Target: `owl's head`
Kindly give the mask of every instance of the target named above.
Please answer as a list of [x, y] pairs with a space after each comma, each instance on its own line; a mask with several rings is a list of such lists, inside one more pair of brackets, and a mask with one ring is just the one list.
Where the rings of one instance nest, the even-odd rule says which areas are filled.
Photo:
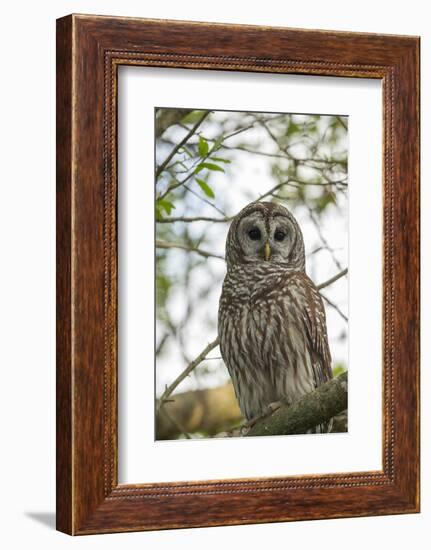
[[303, 236], [297, 221], [294, 217], [286, 208], [279, 204], [266, 202], [253, 202], [240, 211], [231, 223], [226, 242], [226, 258], [228, 269], [238, 264], [268, 262], [301, 271], [305, 271], [305, 257]]

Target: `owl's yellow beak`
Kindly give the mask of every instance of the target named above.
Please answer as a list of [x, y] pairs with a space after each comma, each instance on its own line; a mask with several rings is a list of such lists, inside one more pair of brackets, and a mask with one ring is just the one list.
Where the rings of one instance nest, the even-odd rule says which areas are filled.
[[264, 246], [264, 257], [265, 261], [269, 261], [271, 256], [271, 250], [270, 245], [268, 241], [267, 240]]

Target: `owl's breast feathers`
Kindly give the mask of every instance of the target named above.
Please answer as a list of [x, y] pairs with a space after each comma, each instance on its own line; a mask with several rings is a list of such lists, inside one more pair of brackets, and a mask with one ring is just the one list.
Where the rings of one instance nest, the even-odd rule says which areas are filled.
[[271, 263], [252, 266], [241, 265], [230, 270], [225, 279], [219, 307], [219, 332], [221, 353], [232, 378], [236, 394], [243, 414], [248, 418], [259, 416], [271, 402], [282, 400], [293, 402], [332, 377], [331, 360], [327, 338], [325, 313], [322, 300], [316, 287], [303, 271], [291, 271]]

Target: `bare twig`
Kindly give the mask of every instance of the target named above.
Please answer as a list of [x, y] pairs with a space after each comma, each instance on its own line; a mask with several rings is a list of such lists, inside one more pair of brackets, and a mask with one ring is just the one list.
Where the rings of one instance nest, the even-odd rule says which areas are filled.
[[266, 123], [266, 121], [260, 121], [262, 126], [273, 141], [276, 145], [279, 150], [280, 151], [286, 153], [286, 150], [282, 148], [277, 138], [273, 133]]
[[[266, 119], [258, 119], [256, 118], [250, 125], [243, 127], [238, 128], [229, 134], [228, 134], [224, 137], [223, 142], [239, 134], [247, 131], [253, 128], [254, 128], [257, 123], [264, 123], [272, 121], [285, 116], [282, 113], [281, 115], [277, 115]], [[211, 139], [207, 141], [217, 141], [215, 140], [211, 140]]]
[[182, 222], [189, 223], [201, 221], [219, 223], [225, 223], [230, 221], [234, 218], [230, 217], [218, 218], [200, 216], [196, 217], [168, 217], [155, 220], [158, 223], [167, 223]]
[[[326, 246], [322, 245], [320, 245], [308, 253], [306, 257], [310, 257], [322, 251], [328, 251], [328, 249]], [[336, 250], [340, 250], [340, 248], [331, 249], [333, 248], [330, 249], [334, 251], [335, 252]]]
[[219, 259], [224, 260], [224, 257], [201, 249], [189, 246], [185, 244], [179, 243], [172, 243], [166, 241], [156, 240], [156, 248], [169, 249], [179, 249], [191, 252], [194, 252], [206, 258], [215, 258]]
[[347, 132], [347, 126], [343, 119], [343, 117], [339, 116], [335, 117]]
[[[309, 163], [313, 163], [331, 166], [339, 165], [344, 167], [347, 164], [345, 160], [339, 159], [327, 159], [315, 157], [303, 157], [305, 158], [296, 157], [284, 151], [281, 153], [270, 153], [268, 152], [250, 149], [244, 146], [230, 146], [222, 144], [220, 148], [230, 151], [239, 151], [248, 153], [254, 155], [262, 156], [270, 158], [282, 159], [289, 160], [298, 164], [307, 166]], [[291, 145], [287, 146], [291, 148]]]
[[177, 180], [176, 178], [172, 177], [173, 181], [167, 188], [164, 192], [158, 195], [157, 199], [162, 199], [174, 190], [183, 185], [187, 190], [190, 190], [185, 184], [196, 174], [195, 169], [200, 162], [204, 162], [208, 157], [208, 155], [203, 158], [199, 158], [194, 165], [190, 167], [190, 170], [188, 174], [185, 178], [181, 180]]
[[344, 181], [340, 180], [331, 182], [308, 182], [303, 180], [299, 180], [296, 178], [290, 178], [281, 182], [271, 188], [263, 194], [259, 196], [258, 201], [260, 201], [269, 196], [273, 196], [275, 192], [282, 188], [282, 187], [286, 185], [296, 187], [294, 184], [297, 183], [303, 185], [320, 186], [343, 185], [348, 185]]
[[[347, 183], [342, 180], [335, 181], [331, 182], [330, 181], [326, 182], [317, 182], [307, 181], [290, 178], [290, 180], [282, 183], [282, 185], [286, 185], [292, 187], [299, 190], [301, 186], [320, 186], [324, 187], [335, 186], [338, 191], [343, 191], [337, 186], [347, 187]], [[285, 198], [280, 196], [276, 195], [274, 189], [272, 189], [265, 194], [265, 196], [269, 194], [275, 198], [279, 198], [285, 200]]]
[[166, 331], [161, 338], [159, 343], [156, 348], [155, 353], [156, 356], [161, 352], [168, 339], [169, 335], [168, 331], [167, 333]]
[[320, 290], [328, 286], [339, 279], [344, 276], [348, 273], [348, 268], [345, 268], [345, 269], [326, 281], [318, 285], [317, 284], [317, 289]]
[[209, 205], [223, 216], [225, 216], [225, 213], [218, 207], [216, 205], [200, 195], [194, 191], [189, 187], [185, 185], [184, 186], [190, 193], [194, 195], [203, 202]]
[[218, 337], [213, 341], [207, 345], [205, 349], [192, 361], [189, 364], [182, 372], [166, 389], [158, 401], [157, 408], [158, 412], [163, 404], [176, 388], [201, 362], [205, 359], [207, 354], [213, 349], [219, 345], [219, 341]]
[[[173, 183], [162, 193], [157, 196], [156, 200], [162, 199], [166, 197], [170, 193], [174, 190], [181, 186], [185, 187], [184, 188], [203, 202], [209, 205], [223, 216], [226, 214], [218, 207], [213, 203], [208, 200], [197, 193], [186, 184], [194, 175], [195, 177], [195, 171], [192, 166], [190, 173], [183, 179], [179, 181], [174, 179], [174, 183]], [[205, 157], [200, 159], [200, 162], [203, 162], [209, 155]]]
[[346, 315], [341, 311], [339, 307], [328, 298], [324, 295], [321, 292], [320, 294], [321, 296], [328, 304], [329, 305], [347, 322], [348, 322], [348, 319]]
[[[261, 120], [261, 124], [269, 136], [273, 141], [276, 145], [279, 151], [284, 154], [286, 159], [296, 163], [304, 163], [304, 159], [299, 159], [295, 158], [288, 153], [288, 148], [291, 146], [283, 147], [281, 146], [279, 141], [267, 124], [267, 121]], [[329, 185], [338, 185], [347, 186], [347, 183], [343, 180], [338, 181], [316, 182], [309, 182], [291, 178], [291, 180], [304, 185], [316, 185], [320, 186]], [[315, 159], [311, 158], [307, 160], [317, 162], [321, 159]]]
[[155, 120], [155, 135], [158, 139], [169, 127], [179, 123], [185, 116], [193, 111], [192, 109], [176, 108], [171, 108], [165, 109], [161, 108], [160, 113]]
[[271, 195], [282, 187], [282, 186], [287, 185], [289, 184], [289, 180], [287, 180], [282, 182], [281, 182], [276, 185], [263, 194], [259, 196], [260, 197], [256, 200], [260, 201], [267, 197]]
[[320, 226], [314, 215], [313, 210], [309, 207], [308, 206], [308, 210], [310, 218], [322, 243], [328, 251], [331, 256], [331, 257], [337, 268], [341, 270], [341, 265], [335, 255], [327, 240], [326, 239], [323, 234]]
[[212, 112], [210, 111], [205, 111], [203, 114], [181, 141], [175, 146], [171, 152], [162, 163], [156, 170], [156, 180], [165, 169], [170, 161], [182, 146], [186, 144], [189, 139], [193, 136], [197, 129], [203, 122], [206, 117]]

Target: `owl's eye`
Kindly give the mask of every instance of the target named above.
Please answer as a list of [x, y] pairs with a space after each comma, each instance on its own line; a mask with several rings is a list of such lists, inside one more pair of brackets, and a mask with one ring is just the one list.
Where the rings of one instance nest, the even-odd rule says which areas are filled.
[[284, 231], [280, 230], [276, 230], [274, 234], [274, 239], [277, 241], [283, 241], [286, 235]]
[[261, 232], [258, 228], [254, 227], [248, 231], [248, 235], [250, 239], [255, 241], [260, 240], [261, 236]]

